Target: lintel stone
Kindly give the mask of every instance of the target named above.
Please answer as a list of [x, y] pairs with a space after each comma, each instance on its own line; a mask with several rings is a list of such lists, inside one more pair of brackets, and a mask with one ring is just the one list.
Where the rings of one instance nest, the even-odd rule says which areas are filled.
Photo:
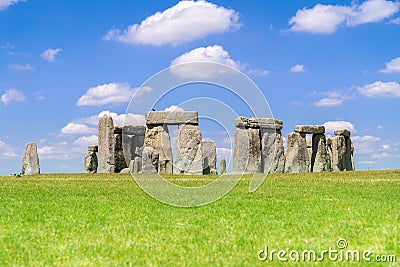
[[247, 128], [251, 128], [258, 129], [262, 128], [267, 129], [271, 129], [282, 130], [283, 126], [283, 121], [274, 119], [275, 118], [247, 118], [245, 117], [241, 116], [235, 119], [235, 125], [236, 127]]
[[162, 124], [170, 125], [187, 124], [191, 124], [198, 125], [198, 112], [194, 111], [176, 111], [172, 112], [162, 111], [153, 111], [149, 112], [146, 112], [145, 115], [146, 121], [146, 125], [164, 125]]
[[334, 131], [335, 136], [340, 136], [340, 135], [345, 137], [346, 138], [350, 138], [350, 131], [346, 129], [339, 129]]
[[301, 125], [297, 125], [294, 127], [294, 131], [299, 133], [302, 134], [324, 134], [325, 132], [325, 126]]

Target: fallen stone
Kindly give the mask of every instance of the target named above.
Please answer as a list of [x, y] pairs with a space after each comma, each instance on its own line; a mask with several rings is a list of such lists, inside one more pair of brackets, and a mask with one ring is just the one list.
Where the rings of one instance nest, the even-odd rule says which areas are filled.
[[297, 125], [294, 127], [294, 131], [301, 134], [324, 134], [325, 132], [325, 127], [323, 126], [319, 126], [301, 125]]
[[152, 112], [147, 112], [145, 113], [146, 123], [147, 126], [152, 125], [165, 125], [163, 124], [169, 125], [188, 124], [192, 124], [197, 125], [198, 123], [198, 112], [192, 111], [178, 111], [174, 112], [160, 111], [150, 111]]
[[31, 142], [27, 144], [22, 162], [22, 174], [25, 175], [31, 175], [40, 174], [40, 167], [39, 160], [36, 143], [32, 142]]
[[143, 150], [142, 161], [142, 173], [147, 173], [145, 174], [153, 173], [157, 173], [158, 171], [159, 158], [159, 154], [157, 150], [151, 147], [145, 146]]
[[288, 134], [287, 147], [287, 151], [285, 159], [285, 173], [305, 173], [309, 172], [309, 161], [308, 156], [307, 145], [305, 135], [302, 135], [296, 132]]
[[129, 168], [125, 168], [121, 170], [120, 173], [124, 173], [125, 174], [130, 173], [130, 169]]

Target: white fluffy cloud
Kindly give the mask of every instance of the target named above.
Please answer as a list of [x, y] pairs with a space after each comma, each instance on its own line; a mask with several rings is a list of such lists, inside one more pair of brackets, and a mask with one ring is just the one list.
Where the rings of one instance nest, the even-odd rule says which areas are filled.
[[304, 65], [300, 64], [295, 64], [297, 65], [292, 66], [290, 70], [290, 72], [298, 73], [299, 72], [304, 72], [305, 70]]
[[157, 12], [143, 20], [140, 24], [136, 24], [130, 25], [127, 29], [123, 31], [116, 29], [110, 30], [104, 38], [106, 40], [115, 40], [126, 43], [137, 44], [147, 44], [160, 46], [161, 45], [170, 44], [174, 45], [189, 42], [195, 39], [202, 38], [208, 35], [217, 33], [226, 32], [232, 29], [239, 27], [238, 20], [238, 14], [235, 10], [226, 8], [204, 1], [180, 1], [174, 6], [161, 12]]
[[[227, 51], [223, 47], [218, 45], [203, 47], [196, 48], [176, 58], [171, 62], [171, 66], [180, 65], [180, 64], [196, 62], [211, 62], [223, 64], [236, 69], [240, 69], [241, 68], [240, 64], [232, 59]], [[215, 68], [208, 66], [203, 66], [200, 64], [196, 64], [194, 65], [176, 68], [171, 69], [172, 72], [177, 75], [184, 78], [208, 78], [221, 73], [226, 72], [226, 69], [216, 64]]]
[[250, 75], [254, 75], [257, 76], [264, 77], [269, 74], [269, 71], [268, 70], [258, 69], [251, 69], [246, 72]]
[[164, 109], [164, 111], [168, 111], [171, 112], [175, 111], [176, 112], [183, 111], [185, 110], [181, 107], [179, 107], [175, 105], [171, 105], [171, 106]]
[[353, 98], [353, 97], [346, 94], [345, 92], [341, 91], [328, 91], [319, 93], [321, 95], [325, 96], [325, 97], [316, 102], [312, 103], [312, 105], [319, 107], [332, 107], [341, 105], [344, 101]]
[[328, 121], [323, 124], [325, 127], [327, 133], [332, 134], [333, 134], [335, 130], [341, 129], [345, 129], [349, 130], [352, 134], [356, 133], [356, 129], [354, 124], [350, 122], [346, 121]]
[[329, 34], [335, 33], [339, 26], [343, 25], [350, 26], [354, 26], [367, 23], [378, 22], [390, 17], [399, 11], [400, 7], [400, 2], [395, 2], [383, 0], [367, 0], [360, 5], [355, 3], [350, 6], [330, 5], [318, 4], [312, 8], [309, 9], [305, 8], [297, 11], [296, 15], [289, 20], [290, 30], [297, 32], [303, 32]]
[[59, 48], [54, 49], [50, 49], [50, 48], [46, 50], [39, 56], [43, 59], [51, 63], [55, 62], [55, 59], [58, 54], [63, 50]]
[[373, 153], [376, 153], [379, 149], [380, 151], [380, 146], [379, 141], [382, 140], [378, 137], [369, 135], [364, 135], [366, 136], [354, 136], [351, 138], [355, 148], [357, 154], [369, 156]]
[[85, 94], [81, 96], [77, 102], [77, 106], [100, 106], [108, 104], [120, 104], [129, 102], [134, 94], [135, 89], [130, 87], [129, 83], [107, 83], [109, 84], [104, 84], [89, 88]]
[[66, 126], [62, 128], [61, 133], [62, 134], [67, 135], [86, 134], [96, 133], [98, 129], [89, 127], [87, 125], [79, 123], [69, 122]]
[[14, 148], [8, 144], [0, 140], [0, 159], [13, 158], [17, 157], [18, 155], [14, 152]]
[[88, 136], [83, 136], [79, 137], [75, 142], [74, 140], [74, 144], [79, 145], [81, 147], [87, 147], [91, 145], [97, 145], [98, 143], [98, 136], [96, 135], [92, 135]]
[[13, 101], [18, 102], [22, 102], [26, 100], [26, 96], [21, 92], [13, 88], [8, 90], [1, 96], [1, 101], [6, 105]]
[[16, 70], [25, 71], [30, 71], [35, 69], [29, 64], [22, 65], [18, 64], [10, 64], [9, 67], [12, 68]]
[[6, 9], [6, 8], [19, 2], [24, 2], [27, 0], [0, 0], [0, 11]]
[[400, 72], [400, 57], [397, 57], [386, 63], [384, 64], [386, 65], [385, 69], [382, 69], [378, 72], [385, 73], [393, 73]]
[[400, 97], [400, 84], [396, 82], [387, 82], [377, 81], [373, 83], [366, 85], [362, 87], [358, 87], [357, 89], [359, 93], [366, 96], [371, 98], [380, 97], [392, 98], [396, 98]]

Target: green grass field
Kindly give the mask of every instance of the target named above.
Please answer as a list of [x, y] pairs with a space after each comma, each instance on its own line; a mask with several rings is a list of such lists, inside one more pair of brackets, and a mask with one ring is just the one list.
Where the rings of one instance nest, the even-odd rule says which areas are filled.
[[[400, 265], [400, 171], [355, 172], [283, 175], [270, 175], [255, 193], [248, 193], [249, 177], [244, 177], [230, 193], [218, 201], [202, 207], [192, 208], [181, 208], [165, 205], [153, 199], [140, 189], [129, 175], [81, 175], [51, 175], [27, 176], [20, 178], [0, 177], [0, 266], [201, 266], [294, 266], [291, 262], [279, 262], [277, 258], [263, 262], [258, 259], [258, 252], [266, 246], [271, 250], [314, 250], [318, 253], [331, 247], [337, 249], [336, 241], [343, 237], [348, 243], [347, 249], [368, 250], [372, 252], [372, 260], [377, 255], [396, 255], [396, 263], [379, 263], [372, 266]], [[196, 177], [170, 176], [174, 182], [191, 187], [208, 181], [196, 181]], [[318, 264], [324, 266], [336, 265], [348, 266], [349, 262], [334, 262], [326, 259]], [[299, 261], [296, 265], [305, 266], [312, 263]]]

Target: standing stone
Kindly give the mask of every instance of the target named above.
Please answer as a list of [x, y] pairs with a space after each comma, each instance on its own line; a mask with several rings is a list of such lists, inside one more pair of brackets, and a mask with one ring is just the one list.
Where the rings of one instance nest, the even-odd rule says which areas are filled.
[[285, 165], [285, 173], [305, 173], [309, 171], [309, 162], [308, 157], [307, 144], [305, 134], [300, 134], [296, 132], [288, 134], [287, 147], [287, 151]]
[[198, 148], [195, 156], [185, 173], [193, 175], [203, 175], [204, 173], [205, 164], [206, 158], [203, 157], [200, 146]]
[[285, 162], [284, 155], [284, 151], [283, 138], [281, 134], [281, 131], [277, 129], [262, 128], [260, 129], [262, 138], [261, 139], [262, 168], [264, 173], [284, 173], [284, 166]]
[[26, 145], [26, 147], [25, 152], [22, 163], [22, 174], [25, 175], [31, 175], [40, 174], [40, 169], [39, 160], [36, 143], [32, 142], [31, 142]]
[[98, 147], [96, 146], [89, 146], [87, 155], [85, 156], [84, 165], [84, 172], [87, 173], [97, 173], [98, 163], [98, 159], [96, 153], [98, 151]]
[[225, 173], [226, 171], [226, 161], [224, 158], [220, 160], [220, 173], [221, 175]]
[[344, 159], [346, 151], [346, 142], [344, 136], [336, 136], [332, 138], [331, 139], [331, 144], [330, 149], [332, 154], [331, 159], [332, 172], [333, 171], [344, 171], [345, 169], [345, 164]]
[[147, 146], [145, 146], [143, 150], [142, 161], [142, 173], [157, 173], [158, 171], [159, 157], [159, 152], [155, 149], [151, 147]]
[[312, 149], [311, 168], [311, 172], [322, 172], [331, 171], [331, 160], [329, 154], [327, 150], [326, 139], [324, 134], [313, 134], [312, 141]]
[[159, 160], [158, 171], [161, 174], [172, 174], [173, 172], [173, 168], [172, 163], [168, 160]]
[[161, 126], [163, 125], [159, 125], [157, 126], [150, 126], [146, 129], [146, 133], [144, 139], [144, 146], [146, 146], [154, 148], [158, 152], [160, 160], [168, 160], [172, 162], [172, 152], [170, 138], [167, 125]]
[[130, 172], [136, 174], [141, 173], [142, 163], [142, 159], [141, 157], [137, 157], [133, 160], [131, 160], [129, 166]]
[[[309, 162], [313, 161], [312, 160], [313, 151], [312, 150], [312, 140], [307, 140], [307, 146], [308, 156]], [[310, 164], [309, 167], [309, 172], [312, 172], [312, 165]]]
[[120, 173], [122, 169], [124, 169], [128, 167], [125, 158], [123, 149], [122, 134], [118, 133], [119, 134], [115, 134], [114, 139], [115, 137], [114, 152], [114, 163], [115, 165], [114, 172], [119, 173]]
[[[176, 157], [174, 165], [174, 173], [187, 173], [189, 170], [196, 173], [201, 172], [201, 174], [203, 170], [200, 144], [202, 139], [200, 130], [198, 125], [180, 124], [178, 127], [176, 142]], [[195, 164], [197, 166], [191, 166]]]
[[259, 129], [250, 128], [236, 127], [235, 137], [234, 144], [233, 167], [233, 172], [244, 172], [248, 173], [261, 172], [261, 149], [260, 134]]
[[112, 118], [106, 115], [99, 119], [98, 128], [98, 150], [99, 173], [115, 173], [115, 159], [114, 155], [115, 149], [114, 124]]
[[216, 154], [216, 146], [213, 140], [203, 140], [201, 143], [201, 152], [204, 159], [204, 174], [212, 174], [217, 173], [216, 168], [216, 163], [217, 159]]

